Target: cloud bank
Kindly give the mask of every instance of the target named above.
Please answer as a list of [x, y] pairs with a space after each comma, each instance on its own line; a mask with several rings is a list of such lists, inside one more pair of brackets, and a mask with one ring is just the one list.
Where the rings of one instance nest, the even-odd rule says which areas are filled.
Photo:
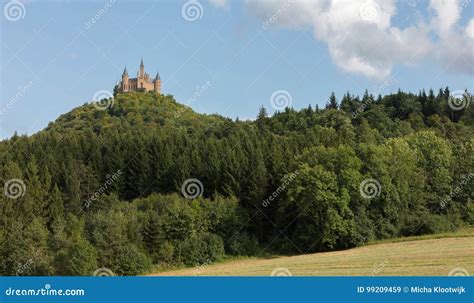
[[[325, 43], [333, 62], [343, 71], [378, 80], [382, 80], [390, 76], [394, 66], [398, 64], [411, 65], [425, 59], [432, 60], [444, 70], [474, 74], [474, 18], [463, 28], [458, 24], [463, 10], [469, 5], [469, 0], [431, 0], [425, 14], [410, 24], [395, 27], [393, 20], [397, 13], [397, 6], [401, 3], [394, 0], [276, 0], [246, 0], [245, 4], [248, 12], [261, 20], [264, 28], [270, 30], [278, 28], [303, 29], [312, 28], [315, 39]], [[227, 1], [220, 0], [221, 5]], [[418, 5], [413, 1], [412, 6]]]

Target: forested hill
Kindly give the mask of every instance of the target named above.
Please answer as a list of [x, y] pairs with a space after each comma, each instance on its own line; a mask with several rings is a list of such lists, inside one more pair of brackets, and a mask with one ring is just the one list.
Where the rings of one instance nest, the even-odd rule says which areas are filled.
[[177, 103], [171, 95], [165, 96], [150, 92], [148, 93], [129, 93], [116, 95], [114, 99], [105, 99], [98, 103], [90, 103], [74, 109], [68, 113], [61, 116], [47, 127], [46, 131], [54, 130], [59, 133], [66, 132], [70, 130], [79, 131], [91, 131], [98, 133], [104, 130], [113, 129], [124, 131], [136, 131], [140, 132], [145, 131], [149, 128], [153, 129], [166, 127], [195, 129], [195, 130], [211, 128], [220, 129], [225, 121], [232, 121], [216, 115], [203, 115], [195, 113], [192, 109], [184, 105]]
[[206, 264], [228, 255], [257, 255], [269, 253], [301, 253], [349, 248], [376, 239], [441, 232], [474, 223], [474, 106], [468, 95], [451, 94], [447, 88], [434, 92], [413, 94], [401, 92], [383, 97], [366, 94], [360, 98], [347, 94], [339, 102], [332, 94], [324, 110], [313, 106], [298, 111], [288, 108], [269, 117], [262, 107], [255, 121], [236, 121], [216, 115], [197, 114], [171, 97], [150, 93], [125, 93], [97, 104], [85, 104], [60, 117], [43, 131], [28, 137], [16, 135], [0, 143], [0, 176], [5, 193], [0, 198], [0, 275], [90, 275], [106, 268], [106, 274], [131, 275], [147, 272], [154, 265]]

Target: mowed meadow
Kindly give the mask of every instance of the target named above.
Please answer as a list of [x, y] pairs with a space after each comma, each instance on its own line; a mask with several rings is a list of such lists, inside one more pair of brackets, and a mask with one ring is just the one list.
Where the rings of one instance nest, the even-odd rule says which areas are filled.
[[469, 227], [454, 233], [393, 239], [386, 242], [381, 241], [361, 247], [340, 251], [310, 254], [286, 257], [253, 258], [225, 261], [220, 263], [154, 273], [153, 276], [260, 276], [279, 275], [308, 276], [448, 276], [462, 276], [474, 273], [474, 227]]

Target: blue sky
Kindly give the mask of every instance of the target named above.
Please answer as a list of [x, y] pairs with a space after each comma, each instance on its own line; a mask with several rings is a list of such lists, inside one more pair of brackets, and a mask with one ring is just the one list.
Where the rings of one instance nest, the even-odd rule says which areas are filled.
[[[112, 91], [126, 64], [130, 75], [135, 75], [142, 57], [147, 71], [153, 77], [159, 69], [162, 80], [162, 92], [202, 113], [217, 113], [233, 118], [254, 119], [261, 104], [273, 113], [270, 98], [275, 91], [286, 90], [291, 97], [291, 105], [297, 109], [310, 104], [324, 106], [332, 90], [339, 98], [347, 91], [361, 95], [365, 89], [384, 95], [399, 90], [411, 91], [448, 86], [453, 90], [474, 88], [472, 58], [474, 39], [473, 5], [471, 1], [452, 1], [445, 7], [441, 0], [396, 2], [391, 0], [367, 1], [346, 2], [325, 0], [318, 3], [303, 1], [203, 1], [22, 1], [2, 1], [0, 64], [1, 71], [0, 138], [10, 137], [14, 132], [31, 134], [40, 130], [60, 115], [91, 100], [95, 93], [102, 90]], [[20, 16], [11, 10], [16, 3]], [[92, 19], [96, 20], [95, 24], [85, 25]], [[200, 89], [209, 83], [208, 88]]]

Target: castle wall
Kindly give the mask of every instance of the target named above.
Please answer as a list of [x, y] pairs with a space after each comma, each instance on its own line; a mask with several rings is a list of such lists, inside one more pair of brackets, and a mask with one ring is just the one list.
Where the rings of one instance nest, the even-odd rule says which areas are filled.
[[131, 91], [136, 91], [142, 88], [146, 90], [147, 91], [155, 91], [160, 92], [161, 90], [161, 81], [158, 81], [158, 84], [156, 89], [155, 87], [155, 83], [144, 78], [132, 78], [127, 80], [125, 84], [121, 83], [122, 88], [124, 92]]

